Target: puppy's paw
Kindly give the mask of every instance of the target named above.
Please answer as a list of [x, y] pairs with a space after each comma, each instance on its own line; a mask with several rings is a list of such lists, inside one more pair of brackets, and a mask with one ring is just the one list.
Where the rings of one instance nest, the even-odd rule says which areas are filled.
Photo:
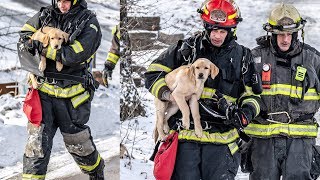
[[164, 124], [164, 129], [163, 130], [165, 134], [169, 134], [170, 128], [168, 125], [169, 124]]
[[182, 124], [184, 128], [184, 129], [189, 130], [190, 128], [190, 119], [188, 118], [183, 118], [182, 120]]
[[56, 67], [57, 71], [61, 72], [60, 71], [62, 70], [63, 66], [63, 64], [62, 63], [57, 61], [56, 63]]
[[38, 84], [36, 80], [34, 80], [33, 79], [32, 84], [33, 89], [37, 89], [38, 88]]
[[40, 61], [39, 65], [39, 69], [42, 73], [46, 68], [46, 62], [44, 61]]
[[195, 133], [198, 138], [201, 138], [203, 135], [203, 131], [201, 126], [200, 128], [198, 127], [195, 128]]
[[167, 136], [164, 134], [160, 135], [159, 133], [159, 139], [162, 143], [163, 142], [166, 140]]

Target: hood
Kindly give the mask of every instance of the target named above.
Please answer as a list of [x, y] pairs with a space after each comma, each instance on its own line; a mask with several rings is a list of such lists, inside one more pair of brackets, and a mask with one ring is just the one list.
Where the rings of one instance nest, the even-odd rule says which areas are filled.
[[[73, 11], [73, 9], [78, 9], [79, 7], [79, 6], [86, 9], [87, 8], [87, 4], [86, 0], [71, 0], [72, 3], [71, 8], [69, 12]], [[57, 0], [52, 0], [52, 5], [54, 9], [56, 12], [60, 12], [57, 6]]]
[[275, 56], [285, 59], [290, 59], [300, 54], [302, 50], [302, 44], [297, 38], [292, 44], [292, 45], [288, 51], [284, 52], [280, 51], [280, 50], [277, 45], [276, 40], [273, 38], [276, 38], [269, 35], [265, 35], [257, 38], [256, 41], [259, 46], [266, 47], [270, 47], [272, 53], [276, 55]]

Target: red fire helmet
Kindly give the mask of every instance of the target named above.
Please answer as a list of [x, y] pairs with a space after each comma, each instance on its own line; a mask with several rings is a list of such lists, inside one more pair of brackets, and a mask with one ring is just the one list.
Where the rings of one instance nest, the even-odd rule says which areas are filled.
[[201, 18], [204, 22], [205, 27], [207, 30], [207, 28], [211, 29], [219, 27], [226, 28], [232, 28], [236, 27], [239, 22], [242, 21], [241, 14], [239, 9], [236, 3], [232, 0], [208, 0], [203, 3], [203, 4], [202, 8], [197, 11], [201, 14]]

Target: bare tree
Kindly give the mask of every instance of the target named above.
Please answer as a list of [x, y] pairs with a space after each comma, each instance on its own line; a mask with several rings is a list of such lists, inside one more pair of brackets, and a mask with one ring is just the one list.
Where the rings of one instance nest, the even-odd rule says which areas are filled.
[[121, 87], [120, 110], [120, 120], [123, 121], [127, 119], [130, 119], [134, 117], [140, 116], [144, 116], [146, 112], [142, 104], [136, 87], [133, 81], [131, 64], [132, 66], [132, 59], [131, 55], [132, 53], [130, 37], [128, 31], [127, 1], [125, 0], [120, 0], [120, 27], [121, 41], [120, 41], [122, 49], [121, 50], [121, 63], [120, 67], [121, 79], [121, 83], [122, 87]]

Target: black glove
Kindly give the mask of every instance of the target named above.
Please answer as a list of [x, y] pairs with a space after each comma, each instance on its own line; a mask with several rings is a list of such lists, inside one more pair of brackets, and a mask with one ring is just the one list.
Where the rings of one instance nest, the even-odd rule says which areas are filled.
[[[41, 52], [43, 47], [41, 42], [37, 40], [34, 40], [30, 39], [26, 41], [25, 40], [24, 46], [25, 44], [25, 49], [34, 56], [36, 54], [36, 50], [38, 50], [38, 52]], [[41, 51], [39, 51], [39, 48], [41, 48]]]
[[112, 74], [114, 67], [115, 69], [115, 64], [112, 63], [108, 61], [105, 63], [105, 67], [103, 71], [106, 72], [104, 74], [106, 75], [103, 77], [110, 79], [108, 80], [112, 80]]
[[232, 105], [228, 107], [227, 112], [227, 117], [226, 124], [228, 124], [235, 127], [235, 128], [240, 130], [247, 126], [248, 126], [249, 122], [253, 119], [253, 113], [249, 106], [244, 106], [243, 108], [239, 108], [235, 105]]

